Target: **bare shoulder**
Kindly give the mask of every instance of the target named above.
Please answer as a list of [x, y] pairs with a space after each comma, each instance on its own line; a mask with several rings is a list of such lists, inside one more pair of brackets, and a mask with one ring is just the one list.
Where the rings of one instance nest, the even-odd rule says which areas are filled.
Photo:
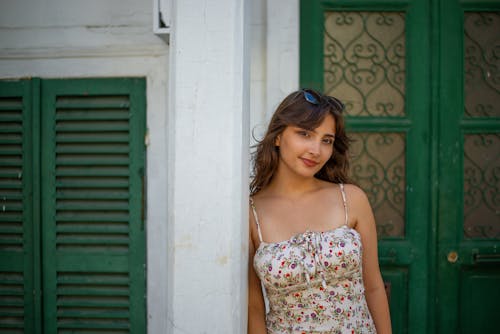
[[366, 194], [361, 188], [356, 185], [352, 184], [344, 184], [346, 195], [348, 202], [349, 202], [353, 204], [363, 204], [368, 203], [368, 199]]
[[372, 220], [373, 214], [368, 198], [365, 192], [359, 187], [355, 185], [351, 184], [345, 184], [345, 190], [347, 199], [347, 204], [349, 208], [350, 214], [356, 224], [363, 221], [367, 220]]

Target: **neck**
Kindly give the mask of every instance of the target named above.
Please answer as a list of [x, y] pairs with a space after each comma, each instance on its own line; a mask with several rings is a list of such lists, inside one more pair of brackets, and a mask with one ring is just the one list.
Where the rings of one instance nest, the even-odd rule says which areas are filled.
[[320, 181], [313, 177], [306, 178], [288, 175], [284, 175], [278, 171], [277, 171], [267, 189], [277, 195], [292, 198], [299, 197], [305, 194], [318, 189], [320, 186]]

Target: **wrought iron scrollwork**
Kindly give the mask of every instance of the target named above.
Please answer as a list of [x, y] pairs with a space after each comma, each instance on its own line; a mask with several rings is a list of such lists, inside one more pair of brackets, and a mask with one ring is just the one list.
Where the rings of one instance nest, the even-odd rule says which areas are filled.
[[464, 236], [467, 238], [477, 238], [500, 239], [500, 143], [500, 134], [472, 134], [465, 136], [464, 145]]
[[378, 237], [404, 236], [405, 198], [405, 190], [406, 186], [405, 173], [405, 135], [401, 133], [358, 133], [351, 134], [354, 141], [351, 159], [351, 176], [366, 192], [375, 214]]
[[325, 92], [335, 96], [339, 96], [346, 103], [346, 113], [353, 116], [403, 116], [405, 112], [404, 96], [405, 92], [405, 13], [393, 12], [327, 12], [325, 16], [324, 47], [324, 80]]

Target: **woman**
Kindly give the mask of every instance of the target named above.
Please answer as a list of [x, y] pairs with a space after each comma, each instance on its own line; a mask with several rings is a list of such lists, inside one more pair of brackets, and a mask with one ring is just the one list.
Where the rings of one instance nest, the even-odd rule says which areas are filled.
[[[345, 132], [342, 114], [344, 105], [335, 98], [323, 95], [313, 90], [301, 90], [288, 95], [278, 107], [270, 122], [267, 132], [262, 141], [258, 143], [254, 159], [254, 178], [251, 184], [250, 228], [248, 334], [319, 333], [391, 333], [391, 328], [388, 304], [378, 263], [376, 230], [372, 211], [366, 196], [360, 188], [347, 183], [347, 151], [349, 141]], [[265, 305], [260, 284], [264, 286], [269, 303], [269, 312], [265, 315]]]

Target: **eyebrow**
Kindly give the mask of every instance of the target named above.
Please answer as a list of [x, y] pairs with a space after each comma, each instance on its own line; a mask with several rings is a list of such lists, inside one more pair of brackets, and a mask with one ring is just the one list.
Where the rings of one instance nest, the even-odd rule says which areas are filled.
[[[335, 138], [335, 134], [333, 133], [334, 134], [330, 133], [326, 133], [325, 135], [324, 133], [324, 136], [329, 137]], [[309, 130], [316, 133], [318, 133], [314, 130]]]
[[[315, 129], [310, 129], [298, 126], [294, 126], [295, 128], [304, 130], [309, 131], [316, 133], [317, 133]], [[335, 138], [335, 134], [333, 133], [326, 133], [324, 136]]]

